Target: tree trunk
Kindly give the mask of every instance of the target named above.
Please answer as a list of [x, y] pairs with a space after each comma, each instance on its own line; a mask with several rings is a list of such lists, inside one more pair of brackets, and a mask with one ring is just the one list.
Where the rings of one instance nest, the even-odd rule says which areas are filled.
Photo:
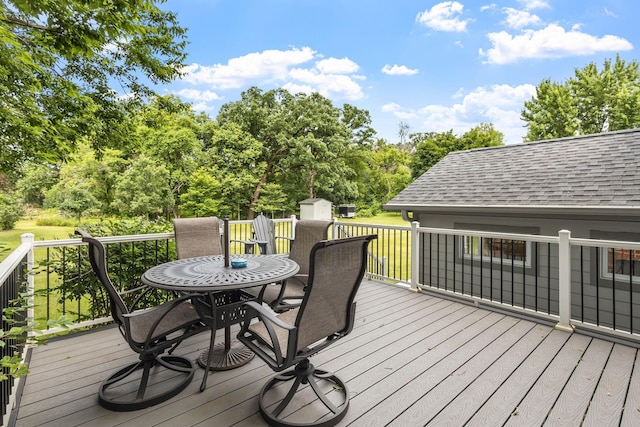
[[247, 220], [253, 220], [255, 216], [255, 206], [260, 195], [261, 190], [264, 185], [267, 181], [269, 174], [269, 170], [271, 169], [268, 164], [267, 167], [256, 187], [251, 199], [247, 216]]

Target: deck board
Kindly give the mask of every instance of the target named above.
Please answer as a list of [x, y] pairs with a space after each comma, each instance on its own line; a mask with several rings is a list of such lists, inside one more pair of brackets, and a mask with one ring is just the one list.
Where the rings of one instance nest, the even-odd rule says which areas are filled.
[[[354, 332], [313, 357], [312, 363], [332, 371], [346, 381], [351, 395], [350, 408], [340, 426], [499, 425], [593, 425], [640, 425], [640, 361], [634, 348], [596, 338], [555, 330], [548, 326], [470, 305], [365, 280], [357, 296], [357, 311]], [[154, 407], [132, 412], [111, 412], [99, 406], [97, 396], [98, 384], [120, 366], [136, 361], [136, 357], [115, 328], [103, 328], [54, 341], [33, 350], [16, 423], [18, 427], [53, 426], [203, 426], [208, 425], [249, 427], [266, 425], [258, 413], [257, 395], [264, 384], [275, 373], [257, 357], [241, 368], [210, 374], [207, 389], [200, 394], [199, 386], [204, 370], [198, 369], [192, 383], [179, 395]], [[308, 402], [307, 390], [302, 391], [297, 407], [287, 408], [291, 422], [311, 413], [318, 420], [324, 414]], [[208, 334], [201, 334], [184, 342], [176, 352], [194, 359], [208, 346]]]

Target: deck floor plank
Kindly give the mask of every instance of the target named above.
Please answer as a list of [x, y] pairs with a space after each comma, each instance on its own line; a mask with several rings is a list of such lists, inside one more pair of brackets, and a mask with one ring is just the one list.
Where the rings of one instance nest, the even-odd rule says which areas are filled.
[[629, 382], [629, 388], [626, 401], [624, 406], [624, 410], [621, 425], [625, 427], [640, 426], [640, 358], [636, 352], [636, 358], [631, 379]]
[[[351, 397], [350, 408], [340, 426], [484, 425], [502, 425], [509, 422], [515, 425], [580, 425], [583, 420], [585, 425], [640, 425], [640, 362], [636, 349], [600, 339], [557, 331], [545, 325], [462, 303], [371, 281], [364, 281], [357, 297], [357, 314], [353, 333], [312, 357], [312, 363], [334, 372], [347, 382]], [[118, 368], [138, 359], [114, 327], [109, 327], [56, 340], [32, 350], [30, 373], [26, 379], [17, 416], [16, 427], [56, 426], [203, 426], [208, 425], [250, 427], [267, 425], [258, 413], [257, 397], [262, 387], [275, 373], [258, 358], [237, 369], [210, 373], [206, 391], [198, 392], [203, 370], [198, 368], [191, 384], [178, 396], [153, 407], [131, 412], [110, 412], [98, 405], [97, 392], [100, 382]], [[310, 402], [308, 390], [304, 388], [296, 405], [286, 409], [290, 422], [311, 414], [318, 419], [325, 415]], [[175, 352], [195, 360], [208, 345], [209, 337], [206, 333], [189, 339]], [[222, 339], [223, 331], [218, 331], [217, 341]]]
[[433, 414], [433, 418], [428, 421], [427, 425], [441, 426], [439, 425], [460, 426], [467, 422], [509, 377], [520, 365], [523, 360], [545, 339], [551, 331], [550, 327], [533, 325], [522, 338], [504, 353], [496, 358], [492, 365], [468, 385], [469, 386], [455, 398], [451, 400], [445, 408], [437, 414]]
[[528, 392], [555, 355], [570, 336], [570, 334], [561, 331], [553, 330], [549, 335], [522, 363], [504, 383], [500, 385], [493, 395], [471, 419], [469, 423], [470, 426], [490, 426], [503, 425], [512, 416], [517, 416], [517, 405]]
[[585, 425], [610, 426], [619, 425], [628, 387], [629, 381], [635, 360], [636, 350], [620, 344], [615, 344], [612, 350], [604, 370], [594, 393], [591, 404], [588, 409], [584, 421]]
[[557, 400], [554, 407], [547, 416], [546, 425], [561, 426], [577, 426], [581, 424], [594, 392], [601, 374], [605, 366], [614, 343], [598, 339], [593, 339], [586, 351], [579, 364], [573, 372], [569, 380]]
[[[532, 322], [522, 321], [515, 321], [511, 318], [502, 319], [508, 328], [493, 339], [486, 334], [478, 337], [486, 344], [477, 354], [468, 354], [469, 359], [463, 363], [456, 369], [449, 373], [450, 370], [445, 370], [446, 375], [438, 384], [431, 388], [419, 387], [417, 381], [405, 386], [401, 393], [395, 393], [386, 400], [399, 399], [401, 395], [405, 395], [405, 399], [410, 400], [412, 395], [419, 398], [398, 415], [394, 412], [388, 415], [395, 417], [390, 424], [394, 426], [425, 425], [437, 414], [441, 411], [466, 388], [490, 368], [494, 362], [527, 334], [533, 326]], [[375, 410], [382, 410], [383, 406], [379, 406], [368, 413], [367, 416]], [[445, 366], [434, 365], [434, 369], [441, 369]]]
[[556, 401], [557, 397], [565, 386], [575, 368], [579, 364], [582, 357], [591, 340], [590, 338], [583, 335], [572, 334], [560, 351], [524, 398], [518, 403], [517, 415], [511, 416], [506, 426], [522, 426], [541, 425]]

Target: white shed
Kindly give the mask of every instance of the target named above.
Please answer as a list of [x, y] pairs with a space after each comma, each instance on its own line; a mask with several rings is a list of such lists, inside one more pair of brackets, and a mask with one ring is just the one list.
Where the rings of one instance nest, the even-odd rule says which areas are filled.
[[307, 220], [328, 220], [332, 219], [332, 204], [331, 202], [321, 198], [311, 198], [299, 202], [300, 208], [300, 219]]

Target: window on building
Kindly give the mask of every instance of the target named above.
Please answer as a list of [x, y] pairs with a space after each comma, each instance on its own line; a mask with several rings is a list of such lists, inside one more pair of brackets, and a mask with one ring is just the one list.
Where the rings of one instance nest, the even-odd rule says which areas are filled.
[[632, 280], [633, 282], [640, 283], [640, 250], [625, 249], [617, 248], [601, 248], [601, 265], [602, 276], [607, 279], [614, 279], [622, 281], [627, 281]]
[[466, 258], [480, 259], [481, 254], [483, 261], [498, 263], [507, 263], [520, 266], [530, 266], [531, 254], [531, 243], [521, 240], [512, 240], [488, 238], [483, 238], [475, 236], [463, 236], [463, 256]]

